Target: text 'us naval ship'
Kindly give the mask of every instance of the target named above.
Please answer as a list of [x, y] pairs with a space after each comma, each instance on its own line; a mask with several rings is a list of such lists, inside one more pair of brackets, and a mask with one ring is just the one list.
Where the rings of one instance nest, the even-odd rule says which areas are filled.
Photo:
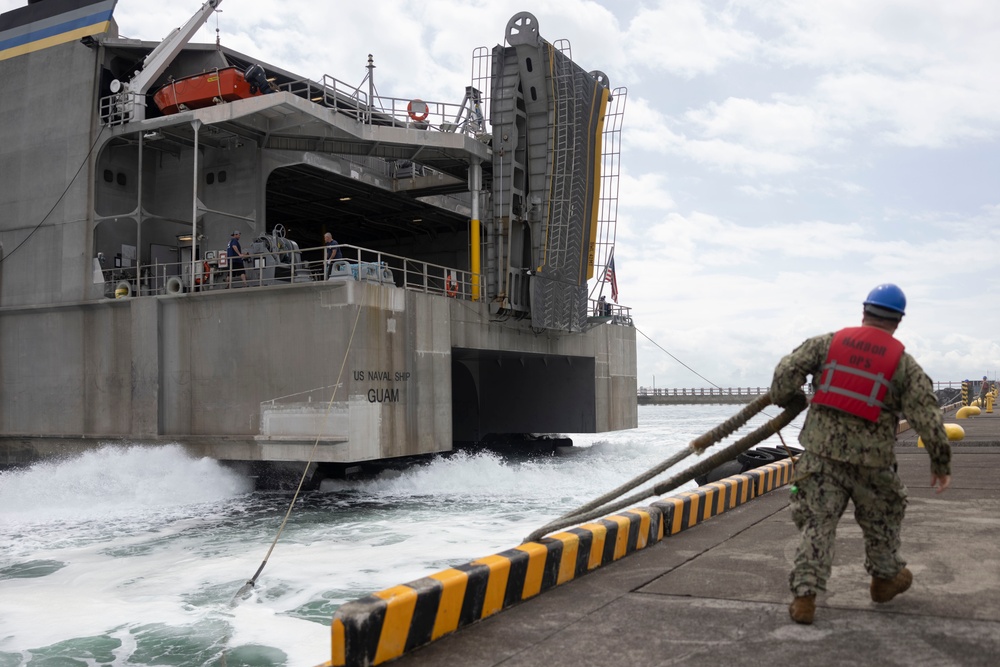
[[210, 0], [160, 43], [121, 38], [113, 15], [117, 0], [36, 0], [0, 16], [0, 379], [0, 464], [19, 464], [109, 443], [148, 444], [178, 443], [192, 454], [226, 461], [315, 463], [320, 475], [335, 475], [360, 464], [450, 451], [459, 444], [481, 444], [555, 433], [601, 432], [637, 427], [635, 334], [629, 309], [611, 302], [621, 126], [627, 92], [573, 62], [568, 42], [541, 39], [535, 16], [519, 12], [506, 25], [505, 45], [474, 50], [471, 84], [448, 103], [377, 95], [372, 57], [360, 86], [326, 76], [314, 82], [217, 44], [189, 43], [222, 0]]

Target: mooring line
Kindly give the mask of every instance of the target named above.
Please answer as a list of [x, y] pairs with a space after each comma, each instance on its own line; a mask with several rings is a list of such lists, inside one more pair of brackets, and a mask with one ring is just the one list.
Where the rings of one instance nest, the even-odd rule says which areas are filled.
[[731, 445], [651, 488], [613, 502], [607, 502], [635, 488], [693, 453], [699, 453], [731, 434], [770, 404], [770, 397], [763, 394], [731, 418], [689, 443], [688, 447], [620, 487], [551, 522], [531, 533], [523, 542], [534, 542], [553, 531], [595, 519], [629, 506], [651, 496], [664, 494], [734, 458], [772, 435], [778, 433], [808, 406], [803, 396], [798, 398], [779, 415]]
[[712, 386], [718, 389], [723, 389], [723, 388], [702, 375], [661, 346], [641, 330], [633, 325], [634, 329], [652, 344], [685, 368]]
[[[669, 357], [716, 389], [723, 390], [724, 388], [705, 377], [664, 348], [637, 327], [633, 326], [633, 328], [653, 345], [669, 356]], [[764, 417], [772, 417], [768, 413], [764, 412]], [[792, 427], [796, 428], [800, 427]]]
[[[324, 431], [320, 431], [317, 435], [297, 488], [275, 537], [270, 546], [262, 562], [254, 574], [237, 592], [231, 601], [230, 606], [234, 606], [250, 592], [268, 561], [287, 523], [295, 503], [301, 491]], [[331, 410], [340, 385], [343, 374], [363, 308], [367, 302], [368, 290], [366, 288], [364, 297], [358, 307], [355, 319], [336, 381], [324, 415], [323, 423], [328, 424], [328, 415]]]

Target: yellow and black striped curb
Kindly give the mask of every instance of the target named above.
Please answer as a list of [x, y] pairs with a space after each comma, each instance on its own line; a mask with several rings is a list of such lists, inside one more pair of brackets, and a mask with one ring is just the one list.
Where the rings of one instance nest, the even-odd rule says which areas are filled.
[[333, 616], [331, 667], [366, 667], [384, 663], [439, 638], [650, 545], [790, 482], [793, 467], [787, 458], [683, 493], [659, 499], [647, 507], [635, 508], [531, 542], [373, 594], [341, 606]]

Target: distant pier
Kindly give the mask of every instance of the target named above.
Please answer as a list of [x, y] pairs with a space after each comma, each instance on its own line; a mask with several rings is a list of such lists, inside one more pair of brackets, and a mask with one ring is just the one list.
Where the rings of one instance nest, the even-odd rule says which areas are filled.
[[[698, 404], [745, 404], [768, 392], [769, 387], [741, 387], [661, 388], [639, 387], [637, 393], [637, 405], [675, 405]], [[934, 382], [934, 389], [943, 405], [957, 399], [963, 386], [963, 381]], [[970, 393], [966, 387], [966, 394], [972, 396], [979, 394], [977, 384]], [[804, 389], [808, 394], [811, 388], [807, 386]]]
[[693, 404], [742, 404], [749, 403], [757, 397], [768, 392], [768, 387], [704, 388], [671, 388], [655, 389], [641, 387], [637, 394], [638, 405], [670, 405]]

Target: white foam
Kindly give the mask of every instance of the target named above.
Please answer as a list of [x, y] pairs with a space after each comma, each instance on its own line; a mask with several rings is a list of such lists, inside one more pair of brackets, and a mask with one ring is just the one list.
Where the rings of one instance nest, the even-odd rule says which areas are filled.
[[[284, 651], [289, 665], [317, 665], [329, 659], [329, 619], [338, 604], [512, 547], [540, 525], [614, 487], [677, 451], [693, 438], [735, 412], [735, 406], [669, 407], [640, 408], [640, 428], [620, 433], [572, 436], [576, 445], [568, 455], [525, 459], [485, 453], [456, 455], [366, 481], [326, 484], [326, 492], [302, 498], [249, 599], [232, 608], [228, 604], [239, 588], [256, 571], [273, 540], [291, 494], [247, 494], [250, 482], [213, 461], [192, 459], [178, 447], [107, 447], [73, 459], [0, 474], [0, 525], [7, 539], [0, 544], [0, 568], [42, 559], [66, 564], [46, 577], [0, 579], [0, 652], [18, 652], [88, 636], [111, 636], [123, 640], [115, 665], [131, 665], [138, 638], [131, 631], [141, 627], [175, 629], [228, 628], [226, 637], [212, 638], [230, 649], [256, 643]], [[320, 622], [298, 617], [306, 606], [319, 609]]]
[[197, 459], [189, 457], [179, 445], [163, 446], [109, 446], [84, 453], [71, 459], [38, 463], [27, 470], [0, 472], [0, 505], [5, 516], [15, 514], [38, 518], [71, 517], [78, 519], [155, 508], [174, 507], [223, 500], [252, 490], [252, 482], [208, 458]]

